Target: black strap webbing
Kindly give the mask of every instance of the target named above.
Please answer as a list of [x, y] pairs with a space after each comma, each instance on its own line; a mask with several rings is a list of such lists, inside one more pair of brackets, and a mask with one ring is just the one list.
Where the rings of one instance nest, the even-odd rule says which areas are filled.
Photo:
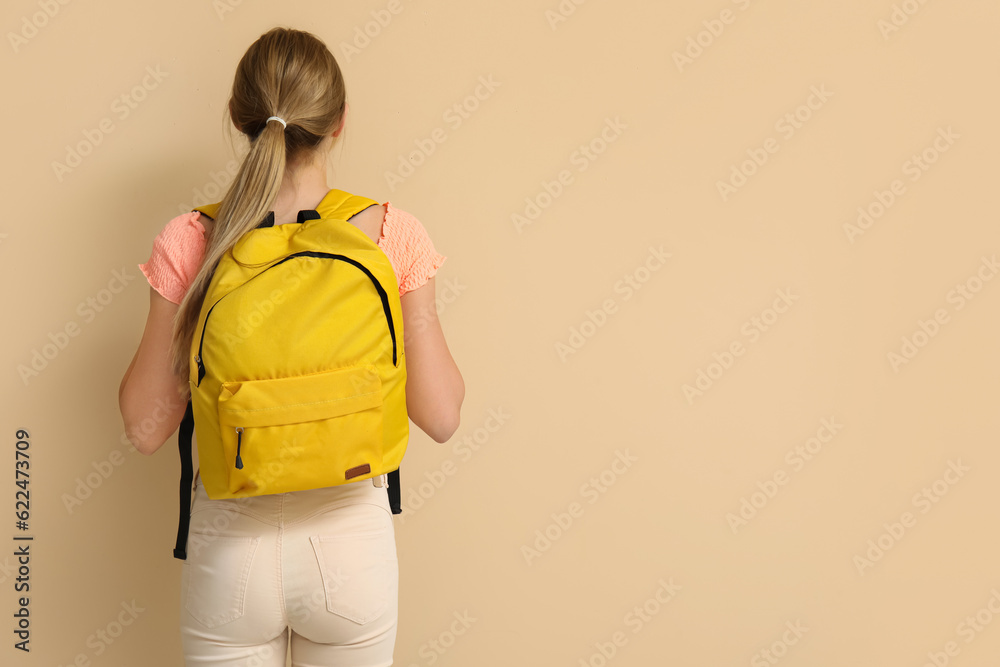
[[186, 548], [190, 521], [191, 495], [193, 481], [192, 436], [194, 423], [192, 403], [189, 399], [185, 413], [179, 428], [178, 443], [181, 462], [181, 476], [179, 494], [179, 523], [176, 543], [173, 553], [174, 557], [186, 561]]
[[401, 504], [401, 498], [399, 476], [399, 468], [388, 473], [388, 487], [387, 491], [392, 514], [398, 514], [402, 513]]

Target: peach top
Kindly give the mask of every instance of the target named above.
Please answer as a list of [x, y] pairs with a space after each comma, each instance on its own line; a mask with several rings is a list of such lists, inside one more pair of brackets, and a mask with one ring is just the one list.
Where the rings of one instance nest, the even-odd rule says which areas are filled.
[[[201, 213], [194, 211], [177, 216], [169, 221], [154, 240], [151, 256], [147, 263], [137, 265], [152, 287], [169, 301], [179, 305], [202, 263], [206, 242], [206, 229], [199, 220]], [[437, 253], [423, 225], [412, 215], [394, 207], [388, 201], [384, 204], [386, 211], [382, 231], [377, 244], [388, 257], [396, 275], [400, 296], [425, 284], [445, 261], [446, 257]]]

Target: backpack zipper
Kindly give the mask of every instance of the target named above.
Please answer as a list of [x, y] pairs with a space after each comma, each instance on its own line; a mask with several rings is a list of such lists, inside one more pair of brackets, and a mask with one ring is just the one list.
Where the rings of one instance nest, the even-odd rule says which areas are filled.
[[238, 438], [238, 444], [235, 463], [235, 467], [238, 469], [242, 469], [244, 466], [240, 454], [241, 441], [241, 437], [244, 431], [244, 427], [236, 427], [236, 431]]
[[[288, 256], [273, 264], [254, 276], [250, 280], [262, 274], [266, 271], [292, 258], [303, 256], [339, 259], [349, 263], [360, 269], [370, 278], [380, 297], [393, 344], [392, 353], [393, 366], [397, 364], [397, 343], [387, 294], [377, 278], [363, 265], [359, 262], [343, 255], [316, 251], [302, 251]], [[204, 361], [202, 357], [204, 340], [208, 319], [215, 307], [226, 296], [232, 293], [235, 289], [221, 297], [214, 303], [207, 313], [200, 340], [198, 354], [194, 356], [198, 369], [198, 380], [196, 386], [199, 386], [206, 372]]]

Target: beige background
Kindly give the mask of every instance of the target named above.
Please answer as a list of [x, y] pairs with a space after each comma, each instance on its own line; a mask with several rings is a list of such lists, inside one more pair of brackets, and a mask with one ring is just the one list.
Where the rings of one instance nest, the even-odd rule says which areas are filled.
[[[345, 142], [335, 154], [330, 185], [392, 203], [420, 218], [447, 261], [438, 274], [440, 319], [468, 387], [460, 429], [442, 446], [414, 428], [402, 472], [406, 518], [395, 517], [401, 579], [397, 665], [923, 665], [992, 666], [1000, 653], [1000, 542], [997, 538], [998, 280], [991, 280], [1000, 243], [995, 215], [1000, 7], [994, 2], [642, 2], [399, 2], [389, 23], [350, 57], [343, 50], [390, 3], [183, 1], [160, 6], [118, 1], [68, 3], [16, 0], [3, 7], [5, 217], [0, 224], [0, 258], [6, 290], [2, 511], [3, 664], [129, 666], [182, 664], [177, 627], [181, 562], [172, 558], [179, 465], [174, 437], [152, 458], [127, 450], [115, 392], [142, 335], [149, 290], [139, 270], [165, 221], [196, 204], [242, 147], [228, 138], [224, 109], [236, 63], [254, 38], [279, 23], [312, 31], [330, 46], [345, 73], [351, 110]], [[14, 454], [17, 428], [31, 431], [31, 654], [14, 651]], [[439, 127], [447, 139], [393, 190], [385, 177]], [[513, 219], [565, 170], [566, 185], [532, 223], [518, 228]], [[717, 186], [766, 145], [777, 149], [725, 200]], [[475, 92], [480, 76], [499, 84], [458, 127], [445, 113]], [[887, 200], [895, 179], [901, 195], [853, 241], [845, 231], [865, 208]], [[36, 375], [21, 377], [34, 355], [74, 323], [79, 328]], [[93, 639], [132, 601], [143, 610], [110, 646]], [[141, 85], [149, 67], [165, 74], [124, 117], [117, 99]], [[90, 134], [102, 139], [68, 174], [53, 167]], [[79, 504], [65, 502], [108, 459], [120, 462]], [[465, 612], [477, 620], [460, 636], [449, 635], [453, 618]], [[650, 246], [671, 254], [654, 272], [644, 269]], [[574, 353], [559, 355], [575, 328], [589, 335]], [[821, 435], [827, 442], [807, 461], [793, 453]], [[608, 119], [625, 126], [609, 145], [599, 139]], [[107, 291], [115, 270], [133, 277], [118, 294]], [[688, 400], [700, 372], [713, 373], [710, 387]], [[795, 298], [782, 314], [770, 310], [781, 289]], [[757, 513], [733, 529], [744, 498]], [[744, 353], [712, 368], [738, 340]], [[421, 483], [451, 464], [441, 487]], [[589, 143], [602, 152], [589, 162], [576, 151]], [[611, 467], [619, 451], [635, 459], [629, 468]], [[782, 118], [799, 113], [800, 124], [790, 137]], [[645, 281], [637, 292], [623, 288], [626, 274]], [[585, 486], [604, 471], [605, 493]], [[79, 307], [104, 295], [101, 313]], [[904, 339], [920, 347], [903, 364]], [[489, 411], [510, 415], [497, 429]], [[95, 134], [105, 118], [114, 131]]]

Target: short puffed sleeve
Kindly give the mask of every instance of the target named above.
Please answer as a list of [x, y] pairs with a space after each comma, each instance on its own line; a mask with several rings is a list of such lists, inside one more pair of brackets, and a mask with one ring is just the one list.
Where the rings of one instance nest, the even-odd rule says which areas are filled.
[[378, 245], [389, 258], [397, 277], [400, 296], [425, 284], [437, 271], [447, 258], [443, 255], [437, 252], [425, 228], [416, 217], [393, 206], [390, 202], [385, 202], [386, 212]]
[[144, 264], [138, 264], [139, 268], [151, 286], [167, 300], [179, 305], [198, 271], [204, 254], [206, 241], [204, 227], [199, 221], [200, 213], [196, 211], [177, 216], [168, 222], [154, 240], [150, 259]]

